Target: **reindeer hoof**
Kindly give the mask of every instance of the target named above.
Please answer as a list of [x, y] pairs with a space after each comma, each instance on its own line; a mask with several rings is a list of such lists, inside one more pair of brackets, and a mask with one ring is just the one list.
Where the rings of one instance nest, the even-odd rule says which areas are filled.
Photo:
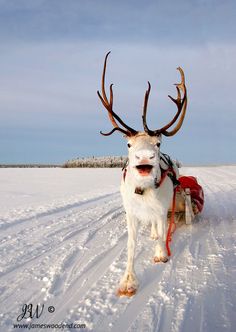
[[167, 263], [169, 259], [167, 257], [163, 257], [162, 259], [161, 257], [161, 262], [166, 263]]
[[168, 258], [166, 257], [162, 257], [160, 258], [156, 256], [154, 258], [154, 263], [160, 263], [158, 262], [167, 263], [168, 262]]
[[155, 256], [153, 260], [154, 260], [154, 263], [159, 263], [160, 261], [160, 259], [159, 258]]
[[135, 295], [137, 290], [135, 288], [131, 287], [132, 288], [124, 289], [118, 289], [117, 294], [117, 296], [122, 297], [120, 296], [133, 297], [131, 296]]

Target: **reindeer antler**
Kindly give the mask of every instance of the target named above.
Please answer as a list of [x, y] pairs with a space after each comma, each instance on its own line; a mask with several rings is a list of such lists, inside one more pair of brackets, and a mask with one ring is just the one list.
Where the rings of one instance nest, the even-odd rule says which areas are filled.
[[[184, 71], [179, 67], [176, 69], [179, 70], [181, 77], [181, 83], [175, 84], [177, 91], [177, 97], [176, 99], [170, 96], [171, 95], [167, 96], [176, 104], [178, 110], [172, 120], [162, 128], [154, 130], [150, 130], [147, 125], [146, 118], [148, 101], [151, 88], [150, 82], [148, 82], [148, 88], [146, 91], [144, 100], [143, 111], [142, 120], [143, 118], [143, 126], [146, 133], [151, 136], [157, 136], [161, 134], [168, 136], [173, 136], [178, 132], [182, 125], [185, 117], [187, 105], [187, 90], [185, 84], [185, 80]], [[112, 88], [113, 84], [110, 84], [110, 97], [108, 101], [105, 89], [105, 77], [106, 71], [107, 59], [110, 53], [109, 51], [105, 57], [102, 78], [102, 96], [98, 90], [97, 93], [104, 107], [107, 109], [109, 118], [114, 128], [114, 129], [107, 133], [100, 132], [103, 136], [108, 136], [117, 131], [121, 132], [128, 136], [135, 136], [138, 132], [124, 123], [122, 119], [113, 111], [113, 90]], [[177, 124], [171, 131], [167, 131], [177, 120], [178, 120]], [[183, 97], [181, 96], [181, 92], [183, 93]], [[120, 128], [119, 124], [122, 126]]]
[[[148, 84], [148, 89], [145, 94], [143, 110], [143, 125], [145, 132], [146, 132], [151, 136], [157, 136], [161, 134], [165, 135], [166, 136], [172, 136], [174, 135], [178, 132], [182, 125], [186, 113], [187, 103], [187, 90], [185, 84], [185, 78], [183, 69], [179, 67], [176, 69], [179, 70], [181, 77], [181, 82], [177, 84], [175, 84], [177, 91], [177, 97], [176, 99], [172, 97], [169, 94], [168, 96], [177, 106], [178, 110], [176, 114], [172, 120], [170, 122], [160, 129], [155, 130], [153, 131], [148, 128], [146, 121], [147, 106], [150, 90], [151, 87], [149, 81]], [[169, 131], [167, 131], [178, 119], [180, 115], [180, 118], [177, 124], [173, 130]], [[181, 90], [183, 94], [183, 98], [181, 98]]]
[[[102, 96], [98, 90], [97, 93], [104, 107], [107, 109], [110, 121], [114, 127], [114, 129], [107, 133], [104, 133], [100, 131], [101, 134], [105, 136], [109, 136], [110, 135], [116, 131], [119, 131], [123, 133], [128, 136], [133, 136], [137, 134], [137, 131], [125, 124], [122, 120], [113, 110], [113, 90], [112, 88], [113, 84], [110, 84], [110, 97], [108, 102], [108, 100], [105, 89], [105, 79], [106, 69], [107, 59], [110, 53], [111, 52], [108, 52], [105, 57], [103, 70], [102, 79]], [[117, 124], [116, 119], [120, 124], [120, 125], [124, 127], [125, 128], [122, 128]]]

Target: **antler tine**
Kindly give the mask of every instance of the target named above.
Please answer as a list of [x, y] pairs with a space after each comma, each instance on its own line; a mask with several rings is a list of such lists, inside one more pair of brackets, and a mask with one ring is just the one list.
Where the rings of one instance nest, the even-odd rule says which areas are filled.
[[[102, 97], [99, 92], [98, 90], [97, 92], [104, 106], [107, 110], [112, 110], [113, 102], [113, 93], [112, 86], [113, 84], [110, 85], [110, 103], [108, 100], [105, 89], [105, 78], [107, 62], [108, 57], [111, 52], [110, 50], [106, 55], [105, 57], [103, 70], [102, 79]], [[119, 127], [117, 123], [110, 113], [110, 111], [108, 114], [111, 121], [114, 127]]]
[[[163, 135], [168, 136], [172, 136], [176, 134], [178, 132], [182, 125], [185, 117], [187, 106], [187, 98], [186, 98], [184, 103], [183, 106], [181, 114], [179, 121], [176, 126], [172, 131], [166, 131], [166, 130], [162, 132]], [[178, 119], [178, 116], [177, 117]]]
[[174, 124], [178, 118], [181, 112], [181, 97], [180, 90], [176, 85], [177, 93], [177, 97], [176, 99], [169, 95], [168, 96], [177, 106], [178, 110], [176, 114], [172, 120], [166, 125], [159, 130], [163, 132], [164, 132]]
[[143, 108], [143, 116], [142, 114], [143, 125], [145, 132], [147, 132], [149, 135], [153, 132], [148, 128], [146, 120], [147, 108], [148, 101], [151, 88], [151, 85], [149, 81], [148, 82], [148, 88], [145, 93], [144, 103]]
[[[177, 107], [178, 107], [178, 111], [176, 115], [173, 120], [174, 120], [173, 124], [179, 118], [179, 120], [177, 124], [173, 130], [169, 131], [163, 129], [163, 135], [168, 136], [172, 136], [176, 134], [178, 132], [182, 125], [185, 117], [187, 106], [187, 90], [185, 84], [185, 77], [184, 72], [181, 67], [178, 67], [177, 70], [179, 70], [181, 77], [181, 82], [177, 84], [175, 84], [178, 92], [178, 99], [177, 97], [178, 102]], [[181, 101], [180, 90], [183, 92], [183, 97]]]
[[[186, 113], [187, 103], [187, 90], [185, 84], [185, 78], [184, 73], [181, 67], [178, 67], [177, 70], [179, 70], [181, 77], [181, 82], [176, 84], [175, 84], [177, 91], [177, 97], [176, 99], [170, 96], [171, 95], [168, 96], [176, 105], [178, 109], [176, 114], [172, 120], [166, 125], [160, 129], [156, 130], [155, 131], [155, 135], [159, 135], [162, 134], [166, 136], [172, 136], [176, 134], [181, 127]], [[173, 130], [169, 131], [166, 130], [171, 127], [177, 120], [180, 115], [180, 118], [176, 126]], [[183, 93], [183, 97], [181, 100], [181, 90]]]
[[[108, 101], [108, 100], [105, 89], [105, 77], [106, 71], [107, 59], [109, 55], [112, 52], [108, 52], [105, 57], [103, 70], [102, 79], [102, 96], [98, 90], [97, 93], [104, 107], [107, 109], [109, 117], [110, 120], [115, 129], [106, 134], [101, 132], [104, 136], [107, 136], [112, 134], [116, 130], [120, 131], [128, 136], [131, 136], [137, 134], [137, 131], [125, 124], [117, 114], [112, 110], [113, 106], [113, 90], [112, 88], [113, 84], [110, 85], [110, 101]], [[119, 127], [119, 126], [116, 121], [117, 120], [125, 129]]]
[[112, 134], [116, 131], [119, 131], [126, 135], [127, 135], [127, 131], [122, 129], [118, 127], [114, 128], [109, 132], [107, 133], [103, 133], [101, 130], [100, 133], [100, 134], [104, 136], [108, 136]]
[[102, 94], [104, 99], [106, 103], [106, 104], [110, 105], [109, 104], [106, 94], [105, 89], [105, 75], [106, 71], [107, 59], [109, 55], [111, 52], [110, 50], [106, 55], [105, 57], [104, 64], [103, 72], [102, 77]]

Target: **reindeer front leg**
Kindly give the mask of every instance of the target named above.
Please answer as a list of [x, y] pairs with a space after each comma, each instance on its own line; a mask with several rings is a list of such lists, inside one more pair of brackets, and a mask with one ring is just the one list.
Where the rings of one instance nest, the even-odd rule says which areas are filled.
[[166, 263], [168, 260], [168, 256], [166, 247], [167, 227], [167, 211], [166, 213], [160, 216], [157, 223], [158, 231], [158, 238], [156, 244], [154, 256], [154, 262], [156, 263], [161, 262]]
[[127, 214], [127, 218], [128, 238], [127, 247], [128, 251], [127, 256], [127, 265], [126, 270], [123, 277], [121, 279], [118, 291], [118, 295], [120, 296], [124, 295], [125, 296], [129, 296], [129, 297], [135, 294], [137, 290], [138, 286], [138, 281], [135, 274], [134, 267], [134, 259], [136, 243], [137, 235], [137, 220], [133, 217], [132, 217]]

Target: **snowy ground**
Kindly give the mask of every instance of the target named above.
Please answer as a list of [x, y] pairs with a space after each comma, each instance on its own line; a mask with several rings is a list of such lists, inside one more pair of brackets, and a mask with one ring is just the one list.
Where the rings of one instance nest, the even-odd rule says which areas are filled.
[[[33, 304], [33, 310], [39, 304], [38, 310], [44, 308], [41, 316], [30, 321], [23, 318], [20, 323], [35, 324], [55, 324], [60, 322], [86, 324], [86, 330], [99, 331], [154, 331], [209, 332], [236, 331], [236, 317], [235, 258], [236, 203], [236, 166], [183, 168], [181, 173], [197, 176], [205, 192], [205, 209], [198, 221], [191, 226], [181, 226], [175, 232], [172, 243], [172, 257], [168, 263], [153, 265], [152, 260], [154, 244], [149, 237], [150, 230], [145, 228], [140, 230], [136, 255], [136, 270], [140, 285], [138, 293], [132, 298], [117, 298], [116, 293], [117, 286], [125, 268], [127, 236], [124, 213], [119, 192], [120, 169], [0, 169], [0, 250], [1, 254], [0, 269], [0, 331], [21, 331], [25, 329], [12, 328], [16, 323], [23, 304]], [[52, 314], [48, 312], [48, 306], [54, 306], [55, 310]], [[63, 331], [75, 331], [70, 326]], [[49, 331], [61, 329], [46, 328]], [[33, 330], [43, 331], [42, 327]]]

